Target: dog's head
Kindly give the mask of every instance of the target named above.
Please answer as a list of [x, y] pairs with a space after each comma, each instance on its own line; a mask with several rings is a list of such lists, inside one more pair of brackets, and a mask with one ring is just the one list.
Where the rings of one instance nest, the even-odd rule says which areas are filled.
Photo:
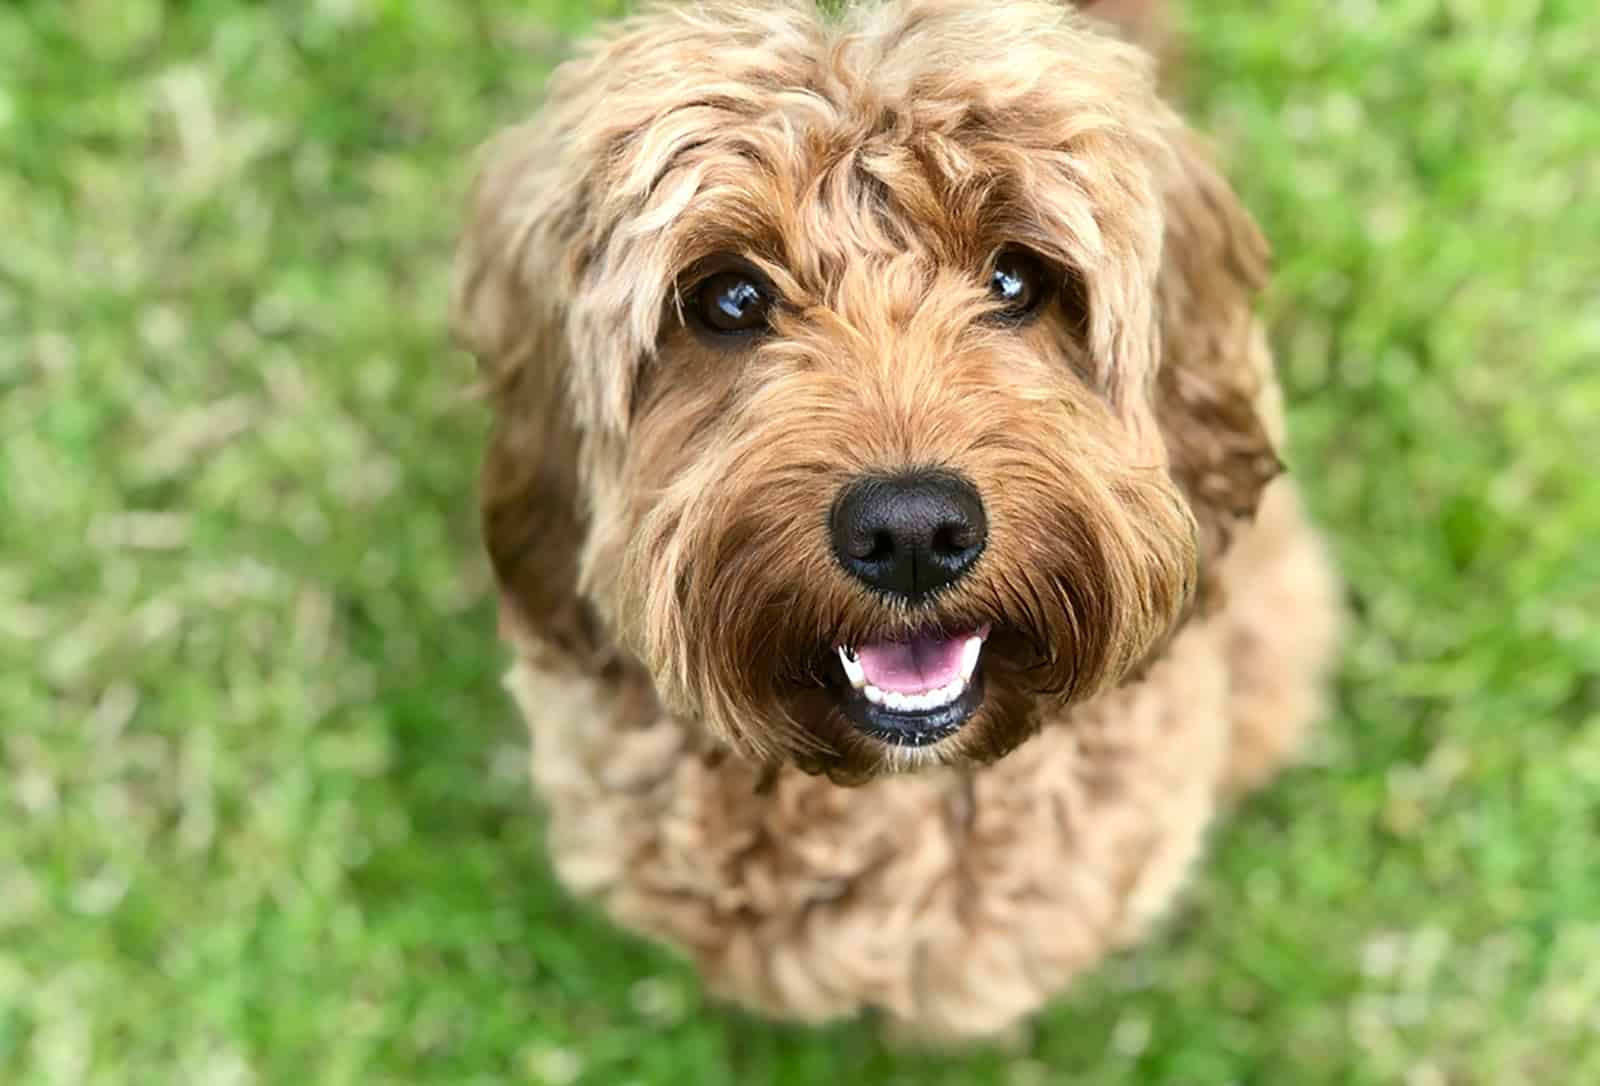
[[600, 670], [630, 656], [648, 668], [663, 703], [743, 754], [854, 778], [926, 762], [995, 759], [1029, 735], [1046, 713], [1122, 680], [1167, 639], [1206, 582], [1233, 519], [1248, 514], [1278, 464], [1253, 408], [1251, 295], [1262, 277], [1265, 247], [1243, 211], [1154, 92], [1148, 61], [1053, 3], [907, 0], [825, 21], [810, 4], [716, 0], [627, 20], [556, 73], [542, 114], [492, 145], [461, 254], [456, 326], [485, 368], [498, 418], [484, 476], [485, 527], [508, 621], [568, 666]]

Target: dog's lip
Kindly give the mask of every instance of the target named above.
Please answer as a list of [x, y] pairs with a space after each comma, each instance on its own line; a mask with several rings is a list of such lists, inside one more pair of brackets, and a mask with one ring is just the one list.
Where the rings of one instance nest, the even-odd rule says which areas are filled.
[[988, 624], [953, 635], [924, 630], [910, 636], [862, 643], [858, 646], [834, 645], [834, 672], [839, 680], [832, 684], [843, 715], [862, 733], [893, 746], [927, 746], [953, 735], [976, 711], [983, 701], [982, 677], [979, 664], [982, 647], [992, 628]]
[[984, 700], [983, 676], [979, 671], [953, 700], [931, 709], [910, 711], [892, 709], [869, 701], [859, 691], [846, 687], [836, 691], [840, 710], [847, 721], [861, 733], [886, 745], [910, 747], [930, 746], [954, 735], [970, 720]]

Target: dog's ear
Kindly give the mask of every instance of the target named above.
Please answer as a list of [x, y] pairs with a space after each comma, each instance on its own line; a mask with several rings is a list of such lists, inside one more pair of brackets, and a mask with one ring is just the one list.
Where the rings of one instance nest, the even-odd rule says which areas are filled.
[[579, 464], [582, 442], [568, 394], [569, 357], [564, 334], [559, 233], [580, 214], [579, 196], [572, 188], [539, 184], [535, 162], [540, 142], [526, 129], [513, 129], [493, 143], [469, 201], [468, 224], [457, 252], [452, 326], [458, 341], [476, 356], [496, 421], [480, 476], [481, 526], [499, 592], [502, 633], [524, 652], [537, 652], [549, 662], [595, 670], [611, 658], [611, 648], [588, 604], [578, 592], [580, 556], [588, 531]]
[[499, 590], [502, 633], [524, 653], [537, 647], [546, 660], [590, 671], [602, 669], [614, 652], [588, 602], [579, 594], [580, 554], [587, 536], [587, 521], [577, 464], [579, 442], [559, 389], [544, 388], [548, 375], [532, 369], [521, 378], [527, 387], [504, 390], [516, 399], [501, 404], [480, 477], [480, 512], [484, 541]]
[[1283, 470], [1274, 443], [1280, 434], [1270, 353], [1252, 303], [1269, 274], [1270, 253], [1263, 235], [1193, 135], [1181, 128], [1171, 144], [1170, 168], [1163, 183], [1166, 223], [1156, 300], [1163, 351], [1155, 389], [1157, 417], [1168, 448], [1171, 474], [1187, 495], [1199, 527], [1202, 606], [1214, 589], [1216, 565], [1238, 523], [1254, 515], [1265, 486]]

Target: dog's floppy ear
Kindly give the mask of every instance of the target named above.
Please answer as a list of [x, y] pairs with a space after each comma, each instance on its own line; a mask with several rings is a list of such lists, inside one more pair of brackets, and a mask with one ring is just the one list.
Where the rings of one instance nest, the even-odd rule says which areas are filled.
[[477, 357], [496, 420], [479, 481], [482, 531], [499, 590], [502, 631], [522, 651], [538, 651], [551, 662], [597, 670], [610, 658], [611, 649], [592, 611], [578, 592], [580, 555], [588, 530], [580, 476], [581, 439], [567, 391], [569, 360], [563, 322], [558, 234], [580, 214], [579, 195], [570, 187], [540, 185], [533, 163], [540, 143], [528, 129], [513, 129], [493, 143], [470, 200], [468, 224], [457, 252], [453, 329], [458, 340]]
[[586, 670], [598, 670], [612, 657], [611, 647], [590, 607], [579, 593], [580, 553], [588, 533], [577, 467], [578, 441], [559, 390], [538, 389], [549, 377], [535, 369], [520, 378], [527, 387], [507, 391], [516, 397], [515, 405], [501, 406], [480, 476], [481, 528], [499, 590], [502, 633], [524, 651], [536, 644], [548, 658]]
[[1202, 605], [1208, 604], [1217, 563], [1238, 523], [1253, 516], [1265, 487], [1282, 469], [1273, 437], [1281, 432], [1270, 377], [1271, 357], [1252, 302], [1268, 278], [1270, 253], [1263, 235], [1191, 133], [1179, 128], [1173, 140], [1164, 189], [1166, 227], [1156, 293], [1163, 353], [1156, 383], [1156, 410], [1169, 453], [1171, 474], [1187, 495], [1199, 527]]

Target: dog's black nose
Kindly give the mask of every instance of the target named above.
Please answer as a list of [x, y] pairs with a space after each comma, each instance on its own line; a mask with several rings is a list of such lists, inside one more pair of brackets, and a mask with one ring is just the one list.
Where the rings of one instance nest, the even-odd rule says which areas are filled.
[[973, 486], [954, 474], [942, 471], [922, 471], [890, 476], [867, 476], [854, 480], [842, 490], [831, 512], [832, 548], [844, 569], [870, 587], [915, 603], [961, 577], [979, 557], [987, 540], [987, 522], [982, 500]]

